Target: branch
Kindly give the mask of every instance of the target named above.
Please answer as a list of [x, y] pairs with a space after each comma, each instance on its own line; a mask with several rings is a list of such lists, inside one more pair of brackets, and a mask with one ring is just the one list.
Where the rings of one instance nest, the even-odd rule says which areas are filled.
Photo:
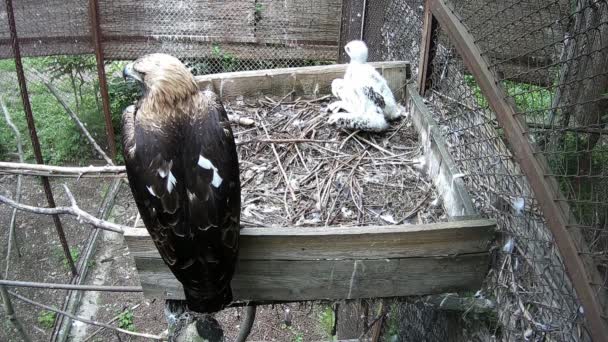
[[[0, 297], [2, 300], [4, 311], [8, 319], [13, 325], [20, 335], [23, 341], [27, 342], [31, 342], [30, 338], [23, 327], [20, 321], [16, 315], [8, 292], [5, 286], [0, 285]], [[2, 278], [0, 275], [0, 281]]]
[[[296, 202], [297, 198], [292, 187], [291, 186], [289, 179], [282, 165], [279, 154], [278, 153], [274, 144], [275, 143], [271, 143], [271, 147], [277, 161], [277, 163], [285, 181], [287, 189], [289, 190], [293, 201]], [[261, 125], [268, 139], [271, 139], [271, 136], [270, 136], [266, 127], [263, 121], [263, 120], [256, 111], [256, 115], [260, 120]]]
[[84, 323], [102, 327], [116, 331], [126, 334], [134, 336], [142, 337], [157, 340], [163, 340], [163, 338], [157, 335], [133, 332], [106, 324], [70, 314], [70, 313], [36, 302], [11, 291], [8, 291], [10, 295], [22, 301], [27, 303], [44, 309], [50, 311], [54, 312], [58, 314], [66, 316], [74, 320], [80, 321]]
[[0, 162], [0, 174], [13, 174], [39, 176], [64, 177], [74, 177], [79, 178], [83, 177], [98, 178], [103, 178], [126, 177], [126, 170], [124, 166], [108, 166], [96, 167], [92, 166], [84, 167], [67, 167], [46, 165], [26, 163]]
[[86, 291], [115, 292], [142, 292], [143, 290], [141, 286], [116, 286], [94, 285], [83, 285], [67, 284], [55, 283], [33, 282], [26, 281], [4, 280], [0, 279], [0, 286], [17, 287], [26, 287], [33, 288], [54, 289], [73, 290]]
[[[15, 226], [17, 209], [13, 209], [9, 225], [9, 233], [7, 245], [7, 252], [5, 262], [5, 270], [4, 277], [7, 278], [9, 274], [10, 264], [10, 259], [13, 242], [14, 239], [17, 254], [20, 258], [19, 246], [17, 246], [17, 241], [15, 237]], [[3, 99], [0, 96], [0, 107], [1, 107], [8, 126], [13, 130], [15, 138], [20, 162], [24, 163], [24, 155], [22, 141], [20, 133], [18, 129], [13, 122]], [[19, 202], [21, 198], [22, 176], [18, 174], [15, 196], [15, 201]]]
[[71, 203], [70, 207], [63, 206], [61, 207], [49, 208], [35, 207], [16, 202], [4, 196], [0, 195], [0, 202], [21, 210], [38, 214], [49, 215], [67, 214], [68, 215], [76, 216], [79, 221], [88, 223], [98, 228], [119, 233], [123, 233], [125, 229], [131, 228], [130, 227], [101, 220], [86, 212], [78, 207], [72, 194], [64, 183], [64, 188]]
[[88, 131], [84, 125], [79, 119], [76, 113], [70, 108], [54, 86], [35, 70], [31, 70], [48, 89], [51, 93], [64, 108], [66, 112], [75, 123], [99, 155], [110, 165], [114, 165], [113, 161], [107, 155], [103, 150], [96, 142], [92, 136]]

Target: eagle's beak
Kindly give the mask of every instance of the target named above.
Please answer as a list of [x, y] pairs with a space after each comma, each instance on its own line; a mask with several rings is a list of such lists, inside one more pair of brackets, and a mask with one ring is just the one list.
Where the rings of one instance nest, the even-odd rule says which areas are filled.
[[143, 80], [141, 76], [138, 72], [134, 70], [132, 61], [124, 67], [123, 72], [123, 76], [125, 80], [125, 81], [134, 80], [138, 82], [139, 83], [143, 83]]

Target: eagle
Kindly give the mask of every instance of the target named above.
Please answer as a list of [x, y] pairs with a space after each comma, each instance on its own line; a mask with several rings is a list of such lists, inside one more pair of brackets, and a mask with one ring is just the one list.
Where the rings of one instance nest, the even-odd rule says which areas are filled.
[[133, 105], [126, 108], [122, 114], [123, 140], [123, 152], [129, 184], [141, 217], [163, 260], [183, 286], [188, 309], [202, 313], [213, 313], [221, 310], [232, 301], [231, 281], [235, 268], [239, 248], [240, 212], [240, 187], [238, 158], [234, 138], [225, 109], [219, 98], [211, 91], [199, 89], [191, 72], [175, 57], [159, 53], [146, 55], [125, 66], [123, 76], [139, 84], [142, 91], [140, 99]]
[[368, 49], [365, 43], [359, 40], [354, 40], [345, 45], [345, 50], [350, 58], [344, 77], [336, 79], [332, 82], [332, 94], [340, 100], [329, 105], [328, 110], [334, 113], [329, 116], [329, 123], [345, 128], [379, 132], [386, 130], [389, 126], [388, 121], [396, 119], [402, 115], [403, 109], [396, 101], [385, 79], [378, 73], [376, 69], [367, 63], [368, 55]]

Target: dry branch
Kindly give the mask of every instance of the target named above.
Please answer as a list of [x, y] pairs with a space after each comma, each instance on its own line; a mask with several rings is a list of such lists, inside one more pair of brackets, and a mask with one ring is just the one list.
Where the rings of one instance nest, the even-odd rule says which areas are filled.
[[9, 174], [26, 175], [39, 176], [62, 177], [74, 177], [79, 178], [83, 177], [100, 178], [126, 177], [126, 171], [124, 166], [105, 166], [97, 167], [93, 166], [81, 167], [67, 167], [36, 164], [24, 163], [0, 162], [0, 174]]
[[119, 233], [123, 233], [125, 229], [131, 228], [130, 227], [113, 223], [99, 219], [79, 208], [72, 194], [65, 184], [64, 188], [71, 203], [70, 207], [65, 206], [52, 208], [46, 208], [31, 206], [16, 202], [4, 196], [0, 196], [0, 203], [3, 203], [23, 211], [46, 215], [52, 215], [63, 214], [75, 216], [82, 222], [88, 223], [98, 228]]
[[25, 287], [32, 288], [55, 289], [70, 290], [89, 291], [112, 292], [142, 292], [142, 286], [116, 286], [94, 285], [80, 285], [70, 284], [52, 283], [34, 282], [24, 281], [4, 280], [0, 279], [0, 285], [10, 287]]
[[[15, 241], [15, 247], [18, 256], [20, 256], [19, 247], [15, 235], [15, 226], [17, 209], [13, 209], [9, 225], [7, 251], [5, 262], [5, 270], [4, 277], [7, 278], [9, 273], [11, 252], [13, 248], [13, 241]], [[20, 162], [24, 163], [24, 155], [22, 141], [20, 133], [18, 129], [12, 121], [10, 114], [5, 104], [4, 100], [0, 96], [0, 105], [4, 115], [7, 124], [13, 131], [15, 138]], [[15, 194], [15, 201], [19, 202], [21, 198], [22, 176], [18, 174], [17, 178], [17, 182]]]
[[[16, 315], [8, 292], [4, 285], [0, 285], [0, 297], [2, 301], [4, 309], [4, 313], [8, 319], [13, 325], [20, 335], [23, 341], [30, 342], [31, 340], [29, 336], [24, 329], [20, 321]], [[0, 281], [2, 278], [0, 275]]]
[[149, 334], [133, 332], [106, 324], [70, 314], [70, 313], [63, 311], [47, 305], [39, 303], [11, 291], [8, 291], [10, 295], [22, 301], [27, 303], [56, 313], [62, 315], [69, 317], [74, 320], [76, 320], [88, 324], [102, 327], [126, 334], [156, 340], [164, 340], [161, 336]]

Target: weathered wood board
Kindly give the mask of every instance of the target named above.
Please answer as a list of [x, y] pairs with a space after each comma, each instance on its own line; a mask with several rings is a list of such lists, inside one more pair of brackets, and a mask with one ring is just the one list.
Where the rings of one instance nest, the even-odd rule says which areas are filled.
[[473, 203], [459, 174], [455, 163], [447, 149], [447, 145], [441, 133], [437, 124], [415, 88], [410, 83], [407, 87], [406, 100], [412, 119], [420, 138], [428, 174], [437, 188], [441, 189], [440, 194], [442, 198], [444, 208], [450, 217], [457, 217], [462, 216], [469, 217], [478, 215], [477, 210], [473, 207]]
[[[168, 4], [162, 1], [98, 0], [102, 43], [106, 59], [134, 59], [146, 53], [159, 52], [171, 53], [179, 57], [218, 57], [217, 55], [229, 54], [236, 59], [259, 60], [294, 59], [305, 60], [337, 60], [340, 29], [341, 0], [314, 0], [310, 1], [282, 0], [255, 1], [251, 0], [218, 1], [208, 0], [187, 0]], [[24, 0], [13, 2], [22, 56], [42, 56], [54, 54], [74, 54], [93, 53], [88, 10], [89, 1], [61, 0]], [[12, 58], [7, 20], [4, 6], [0, 6], [0, 58]]]
[[[334, 65], [260, 70], [214, 74], [195, 77], [201, 89], [211, 84], [222, 99], [232, 99], [238, 96], [253, 97], [264, 95], [284, 96], [293, 90], [294, 96], [313, 97], [322, 95], [331, 94], [331, 83], [334, 79], [343, 77], [346, 70], [347, 64]], [[403, 61], [377, 62], [371, 63], [384, 77], [387, 81], [396, 98], [401, 99], [405, 92], [404, 86], [410, 70], [410, 63]]]
[[[488, 220], [470, 220], [422, 225], [368, 226], [362, 227], [246, 228], [242, 230], [240, 257], [232, 284], [235, 300], [264, 302], [271, 301], [293, 301], [327, 299], [344, 299], [419, 295], [478, 289], [489, 267], [488, 248], [494, 234], [495, 222]], [[145, 296], [151, 298], [184, 299], [181, 286], [161, 259], [146, 230], [142, 228], [134, 228], [125, 232], [125, 238], [136, 264]]]

